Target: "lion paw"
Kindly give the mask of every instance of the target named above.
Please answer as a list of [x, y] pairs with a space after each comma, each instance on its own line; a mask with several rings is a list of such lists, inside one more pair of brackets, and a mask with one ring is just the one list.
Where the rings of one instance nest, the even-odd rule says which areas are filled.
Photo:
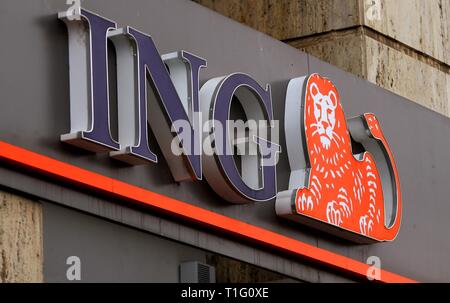
[[339, 226], [343, 223], [341, 209], [338, 204], [334, 201], [332, 201], [327, 204], [327, 208], [326, 213], [327, 219], [329, 223], [334, 225]]
[[368, 235], [372, 231], [374, 223], [372, 219], [367, 215], [365, 216], [361, 216], [360, 219], [360, 232], [364, 235]]
[[302, 211], [309, 211], [314, 209], [314, 204], [312, 199], [311, 196], [306, 195], [306, 193], [302, 193], [297, 202], [298, 204], [298, 208]]

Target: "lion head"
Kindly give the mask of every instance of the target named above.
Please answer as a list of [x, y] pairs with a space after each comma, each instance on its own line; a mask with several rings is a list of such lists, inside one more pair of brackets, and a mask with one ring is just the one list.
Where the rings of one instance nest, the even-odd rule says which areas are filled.
[[310, 87], [310, 93], [313, 99], [313, 104], [314, 108], [313, 112], [315, 119], [315, 123], [313, 123], [309, 126], [315, 128], [313, 135], [318, 134], [323, 147], [327, 149], [331, 148], [330, 147], [333, 140], [337, 145], [337, 135], [335, 131], [336, 121], [336, 110], [338, 102], [336, 95], [331, 89], [326, 96], [321, 93], [317, 84], [313, 82]]
[[321, 158], [330, 164], [339, 162], [338, 155], [342, 155], [341, 159], [344, 157], [343, 153], [351, 152], [349, 135], [348, 134], [344, 112], [343, 112], [338, 92], [335, 86], [327, 79], [315, 74], [309, 78], [306, 89], [305, 102], [305, 118], [304, 116], [307, 143], [318, 157], [320, 153]]

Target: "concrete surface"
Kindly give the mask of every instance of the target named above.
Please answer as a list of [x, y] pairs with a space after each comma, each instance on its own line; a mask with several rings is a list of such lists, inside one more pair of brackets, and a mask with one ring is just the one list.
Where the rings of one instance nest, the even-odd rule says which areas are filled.
[[1, 190], [0, 191], [0, 282], [43, 282], [43, 272], [42, 213], [42, 208], [40, 204], [32, 200]]

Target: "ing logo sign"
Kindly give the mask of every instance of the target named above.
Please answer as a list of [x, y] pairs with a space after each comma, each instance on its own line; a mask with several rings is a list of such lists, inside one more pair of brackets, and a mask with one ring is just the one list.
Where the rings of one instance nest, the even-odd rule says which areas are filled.
[[[331, 81], [316, 74], [310, 76], [291, 80], [287, 90], [285, 125], [287, 146], [291, 170], [289, 191], [278, 192], [276, 205], [278, 214], [282, 216], [341, 236], [358, 242], [391, 241], [396, 237], [400, 226], [401, 216], [401, 199], [399, 178], [393, 157], [376, 116], [369, 114], [346, 120], [337, 89]], [[363, 147], [356, 153], [351, 145]]]
[[[108, 153], [110, 157], [132, 166], [158, 164], [158, 158], [149, 143], [148, 131], [151, 127], [176, 182], [204, 180], [225, 200], [232, 203], [247, 203], [269, 201], [276, 198], [276, 211], [278, 215], [360, 242], [389, 241], [394, 239], [400, 227], [401, 213], [400, 185], [397, 170], [390, 150], [377, 119], [372, 113], [346, 120], [338, 91], [331, 81], [316, 74], [305, 77], [292, 79], [289, 83], [286, 96], [285, 125], [286, 145], [291, 171], [288, 191], [277, 192], [277, 156], [281, 150], [270, 130], [274, 128], [275, 123], [270, 85], [261, 86], [252, 76], [240, 72], [213, 78], [200, 86], [200, 70], [207, 67], [207, 60], [183, 50], [161, 56], [151, 36], [129, 26], [119, 28], [116, 22], [78, 7], [77, 1], [68, 1], [75, 5], [57, 16], [67, 24], [69, 36], [69, 54], [78, 54], [69, 57], [71, 88], [70, 132], [61, 136], [61, 141], [95, 153]], [[239, 145], [230, 135], [231, 104], [234, 99], [240, 103], [248, 121], [261, 121], [253, 138], [240, 138], [256, 144], [258, 153], [240, 158], [239, 166], [230, 150]], [[114, 47], [117, 54], [116, 70], [117, 84], [121, 92], [117, 97], [117, 115], [112, 114], [109, 107], [109, 68], [108, 47]], [[113, 118], [117, 120], [118, 136], [113, 138], [110, 125]], [[209, 138], [208, 154], [202, 151], [202, 142]], [[156, 98], [148, 98], [147, 87], [149, 83]], [[202, 126], [207, 121], [211, 122], [206, 131]], [[180, 152], [174, 153], [173, 142]]]

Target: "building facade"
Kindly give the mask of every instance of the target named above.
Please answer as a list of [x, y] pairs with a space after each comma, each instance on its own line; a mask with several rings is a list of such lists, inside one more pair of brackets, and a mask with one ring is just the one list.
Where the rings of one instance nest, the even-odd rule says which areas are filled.
[[[445, 0], [419, 1], [404, 0], [398, 1], [381, 0], [285, 1], [240, 1], [196, 0], [194, 1], [235, 20], [254, 28], [290, 45], [368, 81], [442, 114], [448, 116], [449, 84], [450, 64], [449, 59], [450, 49], [449, 19], [450, 2]], [[424, 84], [428, 89], [422, 90]]]
[[[6, 41], [1, 46], [0, 109], [0, 282], [7, 282], [181, 282], [183, 264], [198, 262], [215, 269], [204, 279], [219, 282], [341, 282], [366, 281], [375, 266], [376, 279], [388, 282], [429, 281], [450, 281], [450, 266], [446, 261], [450, 246], [448, 232], [450, 159], [448, 153], [450, 82], [450, 2], [446, 0], [362, 1], [206, 1], [158, 0], [152, 1], [84, 0], [81, 7], [93, 18], [100, 16], [117, 23], [117, 29], [128, 26], [150, 36], [160, 54], [183, 50], [206, 60], [208, 65], [199, 71], [199, 86], [203, 87], [212, 79], [237, 73], [249, 76], [270, 96], [273, 119], [280, 122], [279, 157], [275, 173], [278, 193], [291, 189], [290, 180], [293, 169], [288, 146], [291, 136], [286, 133], [287, 93], [292, 79], [317, 74], [330, 80], [338, 90], [341, 103], [347, 118], [371, 112], [377, 116], [394, 158], [401, 189], [401, 212], [385, 205], [387, 221], [401, 214], [401, 226], [394, 241], [356, 243], [335, 230], [328, 232], [326, 223], [317, 227], [287, 220], [277, 215], [277, 197], [261, 201], [232, 204], [219, 187], [231, 187], [229, 183], [214, 182], [211, 177], [187, 182], [176, 179], [179, 159], [168, 156], [159, 134], [165, 119], [152, 122], [157, 103], [148, 102], [148, 144], [158, 158], [158, 163], [131, 164], [112, 158], [107, 151], [87, 151], [85, 146], [75, 146], [60, 136], [73, 132], [76, 93], [84, 86], [87, 93], [97, 89], [93, 44], [93, 21], [80, 27], [76, 20], [63, 20], [61, 13], [80, 12], [61, 1], [8, 1], [0, 3], [1, 30]], [[120, 51], [113, 35], [107, 37], [106, 46], [110, 133], [114, 139], [121, 140], [120, 100], [123, 83]], [[244, 98], [241, 105], [230, 109], [230, 119], [240, 119], [246, 112]], [[82, 56], [90, 40], [91, 59]], [[147, 90], [162, 93], [154, 82]], [[210, 8], [256, 29], [250, 28], [217, 13]], [[93, 120], [94, 110], [88, 108], [84, 114]], [[388, 181], [394, 178], [392, 174], [382, 180], [384, 190]], [[149, 63], [151, 78], [155, 81], [154, 67]], [[352, 141], [356, 155], [361, 146]], [[86, 84], [73, 79], [92, 79]], [[92, 92], [90, 106], [96, 97]]]

